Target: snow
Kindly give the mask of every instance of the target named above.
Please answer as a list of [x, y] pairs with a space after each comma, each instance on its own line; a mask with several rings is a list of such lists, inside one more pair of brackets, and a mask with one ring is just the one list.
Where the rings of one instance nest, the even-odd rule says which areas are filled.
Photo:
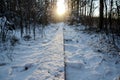
[[[116, 64], [116, 61], [120, 60], [120, 59], [119, 55], [115, 57], [110, 57], [110, 52], [108, 53], [104, 53], [96, 52], [95, 49], [99, 49], [97, 47], [100, 47], [99, 40], [100, 39], [99, 35], [95, 34], [92, 34], [90, 35], [83, 32], [84, 27], [81, 25], [80, 27], [74, 26], [66, 26], [64, 27], [65, 45], [66, 61], [66, 66], [67, 64], [66, 71], [67, 71], [66, 74], [67, 80], [119, 80], [118, 77], [120, 77], [120, 68], [119, 70], [120, 64]], [[96, 47], [92, 47], [95, 45], [99, 45]], [[77, 28], [77, 32], [76, 30]], [[103, 44], [102, 46], [104, 46]]]
[[[0, 66], [0, 74], [0, 78], [3, 80], [54, 80], [52, 79], [59, 80], [64, 80], [64, 68], [63, 46], [63, 32], [62, 25], [63, 25], [62, 23], [58, 25], [54, 25], [58, 27], [48, 26], [45, 30], [45, 38], [41, 38], [40, 35], [37, 35], [35, 42], [34, 40], [26, 41], [22, 41], [21, 44], [17, 45], [14, 50], [15, 55], [14, 56], [14, 61], [9, 64], [4, 66]], [[54, 34], [53, 32], [54, 30]]]
[[[44, 32], [42, 32], [42, 28], [37, 29], [36, 40], [32, 39], [28, 41], [20, 40], [20, 43], [15, 46], [14, 49], [12, 56], [13, 56], [13, 61], [10, 61], [7, 59], [2, 60], [0, 56], [0, 63], [4, 63], [0, 66], [0, 80], [64, 80], [65, 78], [66, 77], [67, 80], [119, 80], [120, 76], [120, 59], [118, 55], [114, 56], [110, 55], [110, 52], [105, 51], [107, 50], [106, 46], [102, 44], [100, 45], [99, 41], [100, 39], [99, 34], [93, 33], [95, 34], [88, 34], [84, 32], [84, 26], [81, 25], [77, 26], [70, 26], [64, 23], [59, 23], [55, 24], [51, 24], [47, 26], [44, 28]], [[104, 47], [103, 51], [99, 51], [98, 48], [103, 46]], [[21, 35], [18, 33], [14, 34], [19, 37]], [[6, 51], [2, 51], [2, 55], [5, 55], [3, 54], [7, 52]], [[65, 67], [64, 63], [65, 60], [66, 67]], [[66, 68], [66, 72], [63, 70]], [[65, 77], [64, 74], [67, 73]], [[113, 48], [111, 51], [114, 50]]]

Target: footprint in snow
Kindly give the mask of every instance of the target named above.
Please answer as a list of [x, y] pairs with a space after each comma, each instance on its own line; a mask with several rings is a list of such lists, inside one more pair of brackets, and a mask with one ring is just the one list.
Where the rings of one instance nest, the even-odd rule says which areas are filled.
[[25, 66], [15, 66], [11, 67], [11, 68], [9, 72], [10, 75], [14, 74], [14, 73], [26, 71], [33, 67], [35, 65], [32, 63], [28, 63], [28, 64], [23, 65]]

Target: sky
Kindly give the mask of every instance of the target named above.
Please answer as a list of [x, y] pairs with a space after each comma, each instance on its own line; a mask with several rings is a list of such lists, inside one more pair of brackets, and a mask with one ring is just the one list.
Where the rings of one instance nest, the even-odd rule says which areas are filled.
[[[57, 7], [61, 9], [59, 9], [60, 13], [62, 10], [63, 8], [64, 9], [65, 5], [64, 4], [64, 0], [57, 0], [58, 2], [57, 3]], [[94, 16], [99, 16], [99, 1], [96, 1], [95, 3], [96, 5], [94, 6], [98, 6], [96, 10], [94, 12]], [[63, 10], [63, 11], [64, 11], [64, 10]]]
[[94, 16], [99, 16], [99, 1], [96, 1], [95, 3], [96, 5], [94, 6], [98, 6], [96, 10], [94, 12]]
[[64, 6], [64, 0], [58, 0], [57, 2], [57, 6]]
[[65, 5], [64, 0], [58, 0], [57, 5], [57, 14], [59, 15], [63, 15], [64, 14], [66, 10], [65, 9]]

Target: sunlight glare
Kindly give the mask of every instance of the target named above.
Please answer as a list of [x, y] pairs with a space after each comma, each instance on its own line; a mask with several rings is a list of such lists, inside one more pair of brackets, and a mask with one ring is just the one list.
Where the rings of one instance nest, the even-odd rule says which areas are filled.
[[57, 5], [57, 14], [59, 15], [63, 15], [65, 12], [65, 5], [64, 0], [58, 0]]

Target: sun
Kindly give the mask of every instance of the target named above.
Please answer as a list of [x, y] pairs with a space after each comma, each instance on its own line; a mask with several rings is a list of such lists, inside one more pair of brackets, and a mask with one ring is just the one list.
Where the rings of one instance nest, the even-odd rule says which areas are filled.
[[64, 0], [58, 0], [57, 5], [57, 14], [60, 15], [64, 15], [65, 13], [65, 5]]
[[57, 14], [59, 15], [63, 15], [65, 13], [65, 9], [64, 6], [61, 6], [57, 7]]

